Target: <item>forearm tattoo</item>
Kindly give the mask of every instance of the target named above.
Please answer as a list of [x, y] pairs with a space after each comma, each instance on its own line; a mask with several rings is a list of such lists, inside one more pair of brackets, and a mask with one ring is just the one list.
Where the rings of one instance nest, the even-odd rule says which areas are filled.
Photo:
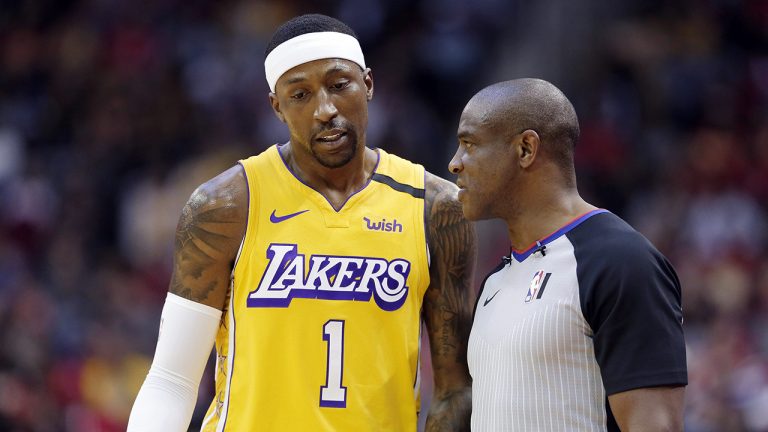
[[471, 384], [467, 364], [467, 348], [471, 322], [473, 295], [471, 286], [475, 264], [476, 238], [473, 225], [464, 218], [460, 203], [456, 200], [456, 186], [443, 180], [428, 177], [426, 199], [426, 208], [430, 251], [431, 255], [430, 274], [431, 282], [424, 299], [424, 314], [429, 333], [435, 384], [433, 398], [426, 424], [426, 431], [447, 431], [468, 430], [471, 408]]
[[427, 318], [439, 337], [431, 342], [435, 344], [432, 351], [442, 357], [446, 355], [466, 362], [466, 345], [471, 325], [472, 296], [471, 283], [475, 264], [476, 242], [473, 225], [464, 218], [460, 204], [455, 198], [455, 190], [449, 185], [437, 184], [436, 192], [432, 198], [427, 200], [430, 246], [432, 258], [430, 273], [432, 280], [430, 289], [427, 294], [429, 302], [433, 305]]

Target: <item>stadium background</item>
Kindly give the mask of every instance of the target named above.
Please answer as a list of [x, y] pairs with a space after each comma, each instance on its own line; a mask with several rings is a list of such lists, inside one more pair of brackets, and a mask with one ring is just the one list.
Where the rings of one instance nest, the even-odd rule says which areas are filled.
[[[623, 1], [619, 2], [548, 0], [534, 2], [489, 0], [346, 0], [332, 1], [68, 0], [0, 1], [0, 431], [123, 431], [131, 405], [152, 357], [160, 312], [169, 277], [174, 228], [180, 209], [195, 186], [242, 158], [288, 137], [268, 106], [262, 65], [264, 44], [278, 23], [299, 13], [321, 12], [337, 16], [356, 28], [375, 78], [376, 95], [370, 106], [369, 143], [423, 163], [431, 171], [442, 176], [455, 147], [455, 132], [462, 105], [475, 92], [491, 82], [525, 76], [543, 77], [560, 86], [575, 104], [583, 128], [576, 158], [580, 190], [589, 201], [618, 213], [651, 239], [674, 263], [682, 280], [690, 378], [685, 411], [686, 431], [768, 431], [768, 91], [768, 0]], [[506, 231], [497, 223], [481, 223], [478, 280], [507, 249]], [[194, 422], [198, 425], [213, 384], [205, 377]], [[428, 404], [431, 384], [426, 380], [424, 402]]]

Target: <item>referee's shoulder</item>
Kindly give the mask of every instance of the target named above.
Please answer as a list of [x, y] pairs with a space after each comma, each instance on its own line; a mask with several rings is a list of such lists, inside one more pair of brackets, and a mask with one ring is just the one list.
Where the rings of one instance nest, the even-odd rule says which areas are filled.
[[575, 230], [570, 240], [578, 245], [582, 249], [595, 251], [603, 262], [620, 265], [636, 264], [641, 260], [665, 258], [648, 239], [620, 217], [610, 212], [605, 212], [592, 217]]

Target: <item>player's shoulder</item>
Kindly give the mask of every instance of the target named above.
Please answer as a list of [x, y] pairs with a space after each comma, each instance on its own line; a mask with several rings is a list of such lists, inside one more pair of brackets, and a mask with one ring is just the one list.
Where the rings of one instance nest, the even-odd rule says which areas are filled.
[[247, 213], [248, 197], [247, 181], [241, 165], [237, 164], [219, 174], [198, 186], [192, 193], [185, 207], [184, 212], [205, 213], [226, 220], [236, 220], [243, 219]]
[[425, 171], [425, 217], [428, 230], [428, 240], [431, 249], [437, 244], [450, 244], [454, 246], [462, 245], [454, 250], [453, 247], [445, 247], [446, 251], [452, 251], [462, 260], [468, 257], [462, 254], [467, 253], [473, 255], [475, 252], [476, 242], [473, 224], [464, 217], [462, 206], [458, 199], [458, 188], [455, 184]]
[[384, 180], [385, 183], [392, 183], [392, 181], [401, 185], [406, 185], [408, 190], [414, 189], [412, 195], [418, 198], [424, 198], [424, 192], [425, 170], [422, 165], [388, 152], [380, 148], [374, 149], [365, 149], [370, 153], [373, 158], [377, 160], [374, 175], [374, 180]]
[[427, 219], [430, 220], [447, 216], [454, 220], [463, 219], [463, 215], [461, 205], [458, 199], [458, 187], [453, 183], [429, 172], [425, 170], [425, 203]]
[[[458, 200], [458, 188], [454, 183], [440, 177], [426, 170], [422, 165], [379, 148], [377, 149], [380, 159], [380, 164], [377, 170], [379, 174], [383, 173], [395, 177], [395, 181], [401, 178], [409, 177], [404, 173], [423, 175], [424, 179], [424, 197], [428, 214], [437, 205], [439, 209], [443, 206], [458, 205], [460, 210], [460, 204]], [[413, 170], [414, 167], [418, 169]]]
[[458, 188], [454, 183], [442, 178], [427, 171], [425, 171], [425, 199], [429, 202], [435, 203], [438, 202], [445, 204], [454, 203], [459, 204], [458, 197]]

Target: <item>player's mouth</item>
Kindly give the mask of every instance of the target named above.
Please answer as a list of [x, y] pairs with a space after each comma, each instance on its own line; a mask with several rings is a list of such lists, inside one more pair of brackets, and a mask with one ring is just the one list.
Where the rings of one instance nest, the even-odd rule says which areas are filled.
[[331, 129], [320, 133], [316, 136], [315, 141], [320, 144], [325, 148], [329, 150], [335, 149], [343, 144], [347, 141], [347, 132], [342, 129]]

